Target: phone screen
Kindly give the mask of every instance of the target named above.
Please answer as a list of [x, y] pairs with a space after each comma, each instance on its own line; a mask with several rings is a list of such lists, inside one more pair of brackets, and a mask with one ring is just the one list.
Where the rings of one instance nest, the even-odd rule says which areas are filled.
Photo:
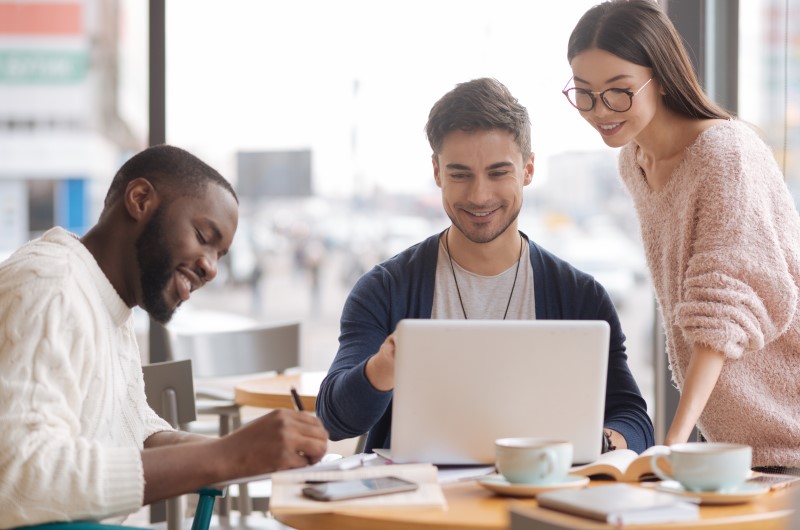
[[396, 477], [391, 476], [368, 479], [363, 479], [339, 481], [334, 481], [305, 487], [302, 491], [305, 496], [316, 500], [333, 501], [400, 492], [417, 490], [418, 484]]

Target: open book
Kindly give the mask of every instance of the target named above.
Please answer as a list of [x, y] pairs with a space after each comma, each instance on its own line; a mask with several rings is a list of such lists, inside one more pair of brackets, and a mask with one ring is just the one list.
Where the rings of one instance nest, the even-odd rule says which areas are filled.
[[[446, 508], [446, 501], [437, 477], [437, 468], [431, 464], [393, 464], [389, 465], [365, 466], [353, 469], [317, 471], [311, 466], [307, 471], [293, 470], [272, 473], [272, 495], [270, 501], [270, 510], [275, 513], [330, 512], [340, 508], [422, 508], [427, 507], [441, 509]], [[395, 476], [416, 483], [419, 487], [414, 491], [326, 502], [309, 499], [303, 496], [302, 489], [310, 482], [336, 481], [341, 480], [378, 478], [379, 477]]]
[[669, 447], [662, 445], [654, 445], [638, 455], [635, 451], [628, 449], [621, 449], [604, 453], [594, 462], [587, 464], [571, 467], [570, 474], [585, 476], [594, 476], [603, 475], [618, 481], [629, 482], [635, 482], [655, 478], [651, 465], [652, 456], [658, 454], [670, 454]]

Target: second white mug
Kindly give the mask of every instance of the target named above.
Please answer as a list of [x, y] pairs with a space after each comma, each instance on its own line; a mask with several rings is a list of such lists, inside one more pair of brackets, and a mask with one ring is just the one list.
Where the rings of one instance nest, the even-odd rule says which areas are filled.
[[[741, 485], [751, 473], [752, 449], [749, 445], [725, 443], [698, 442], [670, 445], [670, 455], [653, 455], [652, 460], [652, 467], [656, 475], [663, 480], [675, 480], [689, 491], [732, 491]], [[668, 462], [671, 472], [667, 473], [660, 465], [663, 460]]]

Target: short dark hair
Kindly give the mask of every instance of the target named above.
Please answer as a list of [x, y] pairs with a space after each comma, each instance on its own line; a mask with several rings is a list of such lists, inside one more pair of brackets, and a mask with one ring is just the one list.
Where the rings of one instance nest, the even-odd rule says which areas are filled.
[[158, 193], [170, 200], [177, 195], [200, 197], [209, 183], [214, 183], [229, 191], [238, 204], [238, 198], [230, 183], [217, 171], [194, 155], [183, 149], [170, 145], [162, 144], [145, 149], [132, 157], [122, 165], [113, 179], [104, 201], [104, 209], [108, 208], [121, 198], [125, 191], [129, 182], [137, 178], [145, 178], [151, 183]]
[[665, 92], [664, 101], [667, 108], [681, 115], [695, 119], [730, 118], [731, 114], [715, 103], [703, 92], [681, 38], [668, 16], [654, 0], [609, 0], [596, 5], [583, 15], [573, 30], [568, 42], [568, 59], [570, 63], [577, 54], [590, 49], [604, 50], [622, 59], [653, 70], [653, 75]]
[[531, 125], [527, 110], [510, 92], [507, 87], [495, 79], [489, 78], [481, 78], [458, 84], [434, 104], [430, 112], [426, 126], [426, 133], [435, 157], [439, 155], [445, 136], [456, 129], [467, 132], [498, 129], [506, 131], [512, 134], [524, 159], [529, 158], [531, 151]]

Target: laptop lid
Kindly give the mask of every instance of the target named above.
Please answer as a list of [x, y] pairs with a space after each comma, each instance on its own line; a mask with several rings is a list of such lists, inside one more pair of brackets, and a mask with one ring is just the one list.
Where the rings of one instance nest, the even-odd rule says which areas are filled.
[[494, 439], [506, 437], [543, 437], [568, 440], [573, 443], [573, 463], [588, 463], [600, 457], [610, 330], [606, 321], [532, 320], [482, 320], [406, 319], [398, 323], [396, 334], [395, 385], [393, 396], [391, 458], [399, 462], [430, 462], [438, 464], [489, 464], [494, 462]]

